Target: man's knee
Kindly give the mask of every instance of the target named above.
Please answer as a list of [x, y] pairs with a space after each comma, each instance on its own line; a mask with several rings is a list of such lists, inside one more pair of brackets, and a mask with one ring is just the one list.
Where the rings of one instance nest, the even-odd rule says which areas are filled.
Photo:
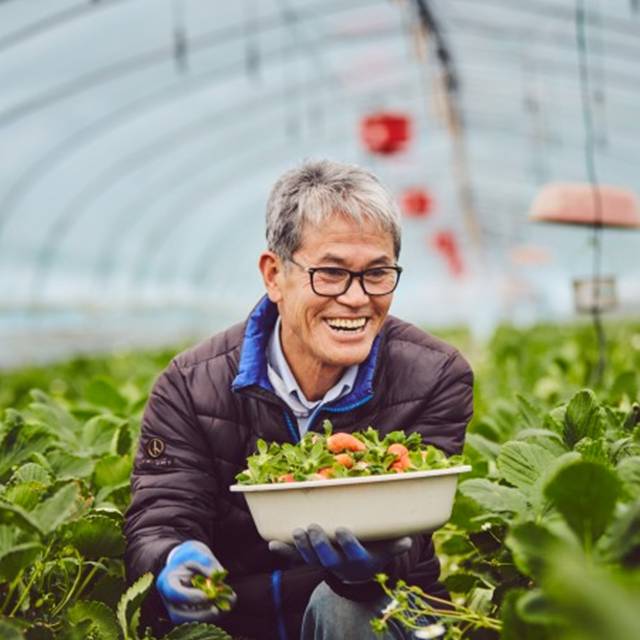
[[383, 606], [379, 603], [363, 603], [350, 600], [340, 596], [333, 592], [327, 584], [323, 582], [317, 586], [311, 596], [304, 615], [302, 640], [314, 639], [319, 640], [338, 638], [348, 639], [352, 638], [363, 639], [375, 636], [369, 623], [380, 611]]

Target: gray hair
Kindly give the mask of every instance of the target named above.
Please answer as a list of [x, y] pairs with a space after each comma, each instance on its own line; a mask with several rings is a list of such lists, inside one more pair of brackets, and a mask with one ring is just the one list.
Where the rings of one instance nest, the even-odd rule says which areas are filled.
[[393, 240], [395, 257], [399, 257], [401, 242], [400, 211], [396, 200], [373, 174], [358, 166], [325, 160], [307, 162], [283, 174], [274, 185], [267, 204], [266, 235], [268, 248], [285, 260], [290, 259], [301, 244], [304, 224], [319, 225], [334, 213], [340, 213], [359, 223], [372, 221], [391, 234]]

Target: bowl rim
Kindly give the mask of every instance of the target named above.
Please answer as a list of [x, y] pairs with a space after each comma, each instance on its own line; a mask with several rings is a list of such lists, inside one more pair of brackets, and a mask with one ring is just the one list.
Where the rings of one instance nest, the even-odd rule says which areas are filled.
[[458, 475], [472, 470], [471, 465], [459, 465], [447, 468], [384, 474], [369, 476], [353, 477], [330, 479], [298, 481], [283, 483], [239, 484], [234, 484], [229, 487], [230, 492], [255, 492], [301, 490], [321, 488], [329, 488], [338, 486], [368, 484], [383, 482], [392, 482], [429, 477], [448, 475]]

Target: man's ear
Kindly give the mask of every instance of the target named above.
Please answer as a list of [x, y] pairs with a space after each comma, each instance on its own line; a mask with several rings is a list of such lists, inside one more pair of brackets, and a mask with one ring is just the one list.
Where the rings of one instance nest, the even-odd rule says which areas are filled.
[[280, 286], [283, 267], [281, 259], [272, 251], [265, 251], [260, 256], [258, 265], [263, 278], [267, 294], [270, 300], [277, 304], [282, 298], [282, 292]]

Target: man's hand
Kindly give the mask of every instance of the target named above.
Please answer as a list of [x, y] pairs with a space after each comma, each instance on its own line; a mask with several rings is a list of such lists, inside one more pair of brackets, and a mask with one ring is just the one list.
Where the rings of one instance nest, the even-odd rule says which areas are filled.
[[[192, 578], [196, 575], [210, 576], [222, 567], [208, 547], [204, 543], [194, 540], [189, 540], [172, 549], [167, 558], [166, 564], [156, 580], [156, 587], [169, 614], [171, 621], [175, 624], [194, 621], [203, 622], [208, 621], [212, 622], [219, 617], [222, 613], [215, 603], [200, 590], [192, 585]], [[231, 599], [233, 605], [236, 597], [233, 593]]]
[[295, 545], [295, 549], [290, 545], [276, 541], [269, 542], [270, 551], [289, 557], [298, 554], [309, 564], [321, 566], [331, 572], [341, 581], [347, 583], [367, 582], [386, 567], [394, 556], [407, 551], [412, 545], [412, 539], [407, 537], [386, 541], [377, 541], [363, 545], [348, 528], [336, 528], [336, 544], [331, 542], [323, 529], [318, 524], [312, 524], [306, 529], [295, 529], [292, 534]]

